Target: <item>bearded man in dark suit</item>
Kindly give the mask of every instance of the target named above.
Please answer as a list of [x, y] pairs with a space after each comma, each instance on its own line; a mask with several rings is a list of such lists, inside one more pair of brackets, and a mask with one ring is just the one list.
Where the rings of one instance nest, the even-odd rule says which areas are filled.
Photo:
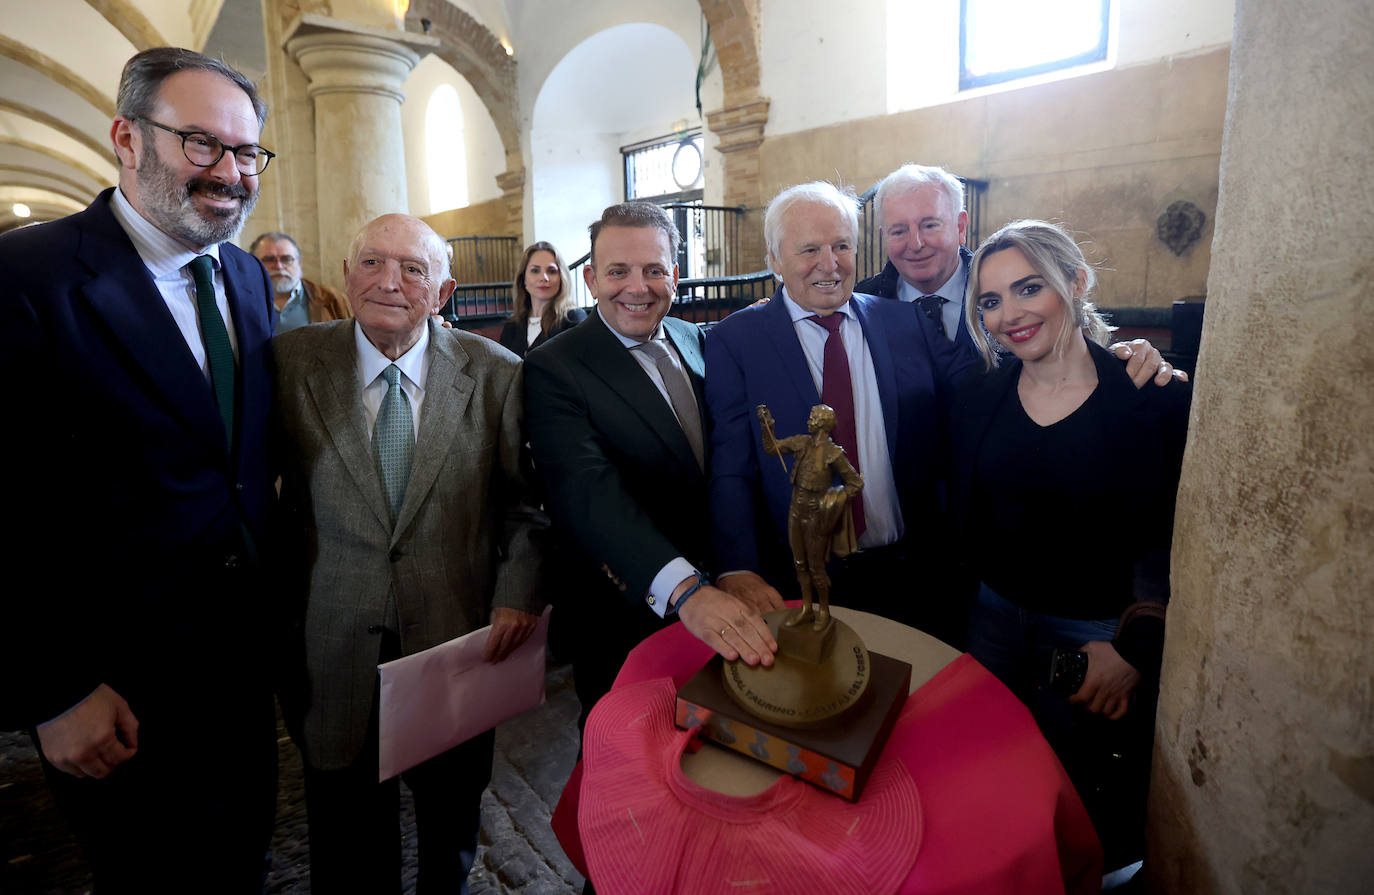
[[23, 526], [5, 540], [12, 598], [5, 716], [32, 728], [54, 796], [88, 855], [99, 892], [260, 891], [275, 805], [275, 724], [267, 658], [273, 616], [257, 571], [275, 479], [266, 444], [272, 392], [270, 284], [259, 262], [229, 243], [253, 207], [269, 154], [257, 144], [266, 109], [250, 81], [221, 62], [186, 50], [160, 47], [133, 56], [123, 71], [111, 134], [120, 180], [78, 215], [0, 236], [0, 261], [9, 282], [0, 299], [0, 359], [20, 415], [3, 448]]

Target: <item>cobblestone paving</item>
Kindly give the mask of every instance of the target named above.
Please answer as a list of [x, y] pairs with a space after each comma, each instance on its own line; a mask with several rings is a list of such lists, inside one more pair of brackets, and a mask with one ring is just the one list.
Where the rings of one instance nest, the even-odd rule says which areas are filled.
[[[550, 666], [546, 682], [546, 704], [498, 727], [492, 784], [483, 796], [483, 831], [469, 886], [472, 895], [557, 895], [580, 891], [583, 881], [562, 853], [549, 827], [549, 818], [574, 763], [578, 747], [576, 724], [578, 709], [569, 666]], [[82, 856], [49, 798], [36, 754], [27, 734], [0, 733], [0, 893], [7, 895], [74, 895], [91, 891], [89, 873]], [[278, 811], [266, 892], [302, 895], [309, 892], [305, 811], [299, 754], [281, 729]], [[404, 838], [404, 893], [414, 892], [415, 861], [413, 809], [403, 785], [402, 831]]]

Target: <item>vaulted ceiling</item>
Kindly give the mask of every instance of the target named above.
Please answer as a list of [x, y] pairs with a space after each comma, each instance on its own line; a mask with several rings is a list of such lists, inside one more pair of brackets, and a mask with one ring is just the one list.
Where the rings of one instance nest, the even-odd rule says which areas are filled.
[[[102, 189], [116, 183], [117, 171], [109, 139], [119, 75], [126, 60], [142, 48], [168, 44], [203, 48], [226, 0], [0, 0], [0, 201], [0, 231], [26, 223], [57, 218], [83, 208]], [[16, 203], [30, 208], [28, 219], [15, 215]], [[229, 0], [228, 6], [238, 9], [241, 0]], [[255, 35], [261, 45], [260, 24]]]

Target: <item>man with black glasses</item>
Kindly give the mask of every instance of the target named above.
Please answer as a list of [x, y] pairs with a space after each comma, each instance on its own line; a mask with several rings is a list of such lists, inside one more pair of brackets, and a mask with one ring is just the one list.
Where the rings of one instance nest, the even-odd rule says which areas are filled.
[[266, 109], [250, 81], [222, 62], [179, 48], [156, 48], [135, 55], [123, 69], [111, 134], [120, 180], [78, 215], [0, 236], [0, 263], [8, 279], [0, 300], [0, 370], [14, 388], [3, 460], [13, 476], [10, 504], [24, 525], [4, 543], [10, 603], [4, 717], [32, 729], [56, 800], [84, 846], [99, 892], [260, 891], [274, 808], [276, 743], [267, 642], [275, 623], [258, 568], [273, 491], [266, 434], [272, 393], [270, 280], [256, 259], [230, 244], [258, 198], [258, 179], [273, 155], [258, 144]]
[[255, 238], [249, 250], [266, 268], [274, 289], [274, 303], [278, 314], [274, 332], [278, 335], [309, 324], [351, 318], [352, 314], [346, 297], [341, 293], [323, 284], [305, 279], [302, 274], [301, 249], [292, 236], [280, 232], [266, 232]]

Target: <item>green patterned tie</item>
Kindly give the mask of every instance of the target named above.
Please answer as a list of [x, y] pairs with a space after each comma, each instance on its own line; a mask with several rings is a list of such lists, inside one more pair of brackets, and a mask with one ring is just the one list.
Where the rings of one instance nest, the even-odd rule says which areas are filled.
[[226, 434], [227, 448], [232, 450], [234, 432], [235, 374], [235, 361], [227, 329], [217, 306], [213, 278], [213, 261], [208, 255], [199, 255], [188, 264], [196, 286], [196, 300], [202, 336], [209, 364], [212, 387]]
[[381, 374], [386, 380], [388, 388], [379, 408], [372, 437], [373, 452], [394, 523], [402, 505], [411, 469], [415, 443], [412, 411], [408, 397], [400, 384], [401, 370], [392, 363]]

